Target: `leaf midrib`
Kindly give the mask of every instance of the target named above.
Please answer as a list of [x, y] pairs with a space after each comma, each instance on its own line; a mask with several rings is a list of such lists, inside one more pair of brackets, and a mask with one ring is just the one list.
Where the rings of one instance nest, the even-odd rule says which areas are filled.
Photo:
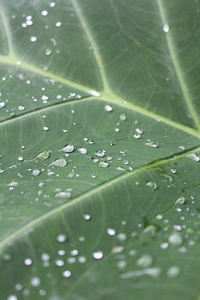
[[54, 209], [40, 216], [14, 232], [15, 233], [11, 234], [6, 238], [0, 241], [0, 254], [4, 249], [4, 248], [14, 242], [16, 239], [29, 232], [29, 229], [39, 225], [42, 222], [46, 220], [52, 216], [59, 213], [64, 210], [70, 207], [75, 205], [80, 202], [85, 200], [93, 195], [101, 192], [126, 179], [130, 177], [133, 177], [139, 173], [144, 172], [149, 169], [157, 167], [161, 165], [169, 163], [171, 161], [176, 161], [180, 159], [185, 157], [187, 154], [200, 151], [200, 145], [199, 145], [175, 154], [168, 156], [164, 158], [158, 159], [150, 163], [140, 167], [131, 172], [127, 172], [101, 184], [96, 187], [77, 197], [66, 203], [61, 205]]

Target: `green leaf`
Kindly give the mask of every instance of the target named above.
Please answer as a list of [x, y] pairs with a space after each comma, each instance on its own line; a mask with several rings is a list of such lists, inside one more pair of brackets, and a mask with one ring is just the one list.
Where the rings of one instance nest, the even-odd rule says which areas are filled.
[[0, 0], [0, 7], [0, 154], [0, 295], [2, 300], [65, 300], [121, 299], [132, 300], [196, 300], [200, 299], [199, 280], [200, 219], [199, 178], [200, 145], [199, 104], [199, 53], [200, 1], [148, 0], [104, 0], [10, 1]]

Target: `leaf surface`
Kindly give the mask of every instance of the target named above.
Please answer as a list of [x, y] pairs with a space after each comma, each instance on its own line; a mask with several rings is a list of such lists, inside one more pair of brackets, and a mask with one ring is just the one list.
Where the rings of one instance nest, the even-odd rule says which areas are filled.
[[122, 1], [101, 0], [16, 1], [0, 0], [0, 76], [1, 80], [0, 103], [0, 264], [0, 294], [2, 300], [44, 299], [48, 300], [117, 299], [166, 300], [170, 299], [197, 300], [200, 294], [198, 277], [200, 264], [198, 259], [200, 235], [199, 226], [199, 163], [200, 158], [199, 105], [199, 61], [199, 1], [147, 0]]

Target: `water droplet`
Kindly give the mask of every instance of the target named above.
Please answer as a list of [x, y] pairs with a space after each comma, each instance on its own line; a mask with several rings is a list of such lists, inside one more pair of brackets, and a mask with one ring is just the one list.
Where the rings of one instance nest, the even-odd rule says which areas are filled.
[[146, 145], [153, 148], [158, 148], [159, 146], [157, 142], [148, 140], [145, 144]]
[[166, 33], [168, 33], [170, 29], [168, 24], [164, 24], [163, 27], [163, 31]]
[[35, 36], [31, 36], [30, 39], [31, 42], [36, 42], [37, 41], [37, 37]]
[[71, 271], [67, 270], [64, 270], [66, 271], [62, 271], [64, 272], [62, 273], [64, 277], [68, 278], [71, 277], [71, 273], [72, 275]]
[[40, 153], [35, 157], [38, 159], [44, 160], [48, 159], [50, 155], [50, 151], [45, 151]]
[[58, 22], [57, 21], [55, 25], [57, 26], [55, 27], [61, 27], [62, 23], [59, 21]]
[[32, 171], [32, 175], [34, 176], [38, 176], [40, 174], [40, 170], [36, 169]]
[[126, 113], [122, 113], [120, 116], [120, 121], [126, 121], [127, 119], [126, 115], [124, 114]]
[[56, 160], [50, 164], [50, 166], [63, 167], [65, 167], [67, 165], [67, 161], [63, 158], [60, 158]]
[[112, 228], [108, 228], [107, 230], [107, 234], [110, 236], [115, 236], [116, 232], [116, 230]]
[[131, 271], [126, 273], [123, 273], [121, 276], [121, 278], [126, 279], [131, 278], [140, 277], [144, 275], [151, 276], [149, 277], [157, 278], [160, 274], [160, 268], [156, 267], [154, 268], [149, 268], [142, 270]]
[[182, 205], [186, 203], [186, 201], [185, 197], [182, 196], [178, 198], [175, 203], [177, 205]]
[[101, 95], [100, 93], [95, 90], [89, 90], [88, 93], [89, 93], [93, 96], [96, 96], [97, 97]]
[[43, 129], [44, 131], [48, 131], [49, 130], [48, 126], [44, 126]]
[[64, 261], [60, 259], [57, 259], [55, 262], [55, 264], [59, 267], [65, 266], [64, 265]]
[[41, 12], [42, 16], [47, 16], [48, 15], [48, 11], [46, 10], [44, 10]]
[[99, 150], [95, 152], [95, 155], [99, 157], [104, 157], [106, 154], [106, 150]]
[[71, 192], [66, 192], [62, 191], [55, 194], [56, 199], [57, 198], [62, 198], [60, 199], [64, 198], [62, 199], [66, 198], [70, 198], [71, 196]]
[[100, 251], [94, 251], [92, 254], [93, 258], [97, 260], [98, 260], [102, 259], [104, 255], [102, 251], [98, 250]]
[[179, 267], [177, 266], [172, 266], [172, 268], [171, 266], [167, 272], [168, 277], [174, 278], [175, 277], [179, 275], [181, 271]]
[[61, 149], [63, 152], [70, 153], [74, 151], [75, 149], [74, 145], [69, 144], [67, 145]]
[[57, 237], [57, 241], [60, 243], [62, 243], [66, 242], [67, 238], [65, 234], [59, 234]]
[[36, 287], [38, 287], [39, 286], [41, 282], [39, 277], [33, 277], [31, 280], [31, 286]]
[[153, 182], [150, 181], [146, 183], [146, 187], [147, 186], [151, 187], [153, 191], [157, 190], [157, 184]]
[[48, 48], [46, 49], [45, 50], [45, 54], [46, 56], [50, 56], [52, 54], [52, 50]]
[[27, 267], [28, 266], [32, 265], [32, 259], [31, 258], [28, 258], [24, 259], [24, 263]]
[[21, 156], [19, 156], [18, 159], [18, 161], [23, 161], [25, 159]]
[[150, 267], [152, 265], [153, 261], [152, 257], [149, 255], [144, 255], [142, 256], [138, 259], [136, 263], [138, 266], [146, 268], [146, 267]]
[[18, 300], [17, 296], [15, 295], [9, 295], [7, 298], [7, 300]]
[[152, 236], [154, 236], [155, 235], [157, 230], [155, 226], [154, 225], [150, 225], [146, 227], [143, 231], [144, 234], [148, 234]]
[[112, 112], [113, 110], [112, 106], [108, 105], [105, 105], [104, 108], [105, 111], [108, 112]]
[[175, 232], [171, 234], [168, 239], [169, 243], [173, 245], [174, 246], [180, 246], [183, 242], [183, 240], [179, 232]]
[[91, 215], [89, 214], [83, 214], [83, 219], [87, 221], [91, 220]]
[[109, 163], [107, 162], [101, 162], [100, 161], [99, 166], [103, 168], [107, 168], [109, 165]]
[[82, 147], [77, 150], [82, 154], [87, 154], [87, 149]]
[[188, 154], [185, 156], [193, 160], [194, 161], [195, 161], [199, 162], [200, 160], [200, 156], [198, 154], [194, 153], [189, 153], [191, 154]]
[[2, 108], [6, 106], [5, 102], [4, 101], [0, 101], [0, 108]]

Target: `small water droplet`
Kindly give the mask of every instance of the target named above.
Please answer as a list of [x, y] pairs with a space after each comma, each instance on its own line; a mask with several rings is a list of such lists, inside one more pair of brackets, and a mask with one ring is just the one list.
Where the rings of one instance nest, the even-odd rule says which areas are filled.
[[39, 175], [41, 171], [37, 169], [36, 169], [32, 171], [32, 175], [34, 176], [38, 176]]
[[70, 153], [74, 151], [75, 149], [74, 145], [69, 144], [67, 145], [61, 149], [63, 152]]
[[60, 243], [62, 243], [66, 242], [67, 238], [65, 234], [59, 234], [57, 237], [57, 241]]
[[48, 11], [46, 10], [44, 10], [41, 12], [42, 16], [47, 16], [48, 15]]
[[6, 105], [4, 101], [0, 101], [0, 108], [4, 108]]
[[71, 197], [71, 192], [68, 192], [62, 191], [55, 194], [56, 199], [57, 198], [62, 198], [60, 199], [69, 198]]
[[181, 271], [179, 267], [177, 266], [173, 266], [169, 268], [167, 272], [168, 277], [169, 277], [173, 278], [178, 276], [179, 275]]
[[61, 168], [66, 166], [67, 164], [67, 162], [64, 158], [60, 158], [56, 160], [50, 164], [50, 166], [61, 167]]
[[87, 154], [87, 149], [82, 147], [77, 150], [82, 154]]
[[15, 295], [9, 295], [7, 298], [7, 300], [18, 300], [17, 296]]
[[36, 156], [36, 160], [37, 159], [45, 160], [48, 159], [50, 155], [50, 151], [45, 151], [40, 153]]
[[57, 21], [55, 25], [57, 26], [55, 27], [61, 27], [62, 23], [59, 21], [58, 22]]
[[31, 258], [28, 258], [24, 259], [24, 263], [27, 267], [28, 266], [32, 265], [32, 259]]
[[108, 228], [107, 230], [107, 234], [110, 236], [115, 236], [116, 234], [116, 230], [112, 228]]
[[138, 259], [136, 263], [138, 266], [146, 268], [146, 267], [150, 267], [152, 265], [153, 261], [152, 257], [149, 255], [144, 255], [142, 256]]
[[89, 214], [83, 214], [83, 219], [87, 221], [91, 220], [91, 215]]
[[146, 145], [153, 148], [158, 148], [159, 147], [158, 143], [154, 141], [149, 140], [144, 144]]
[[108, 105], [105, 105], [104, 108], [105, 111], [108, 112], [112, 112], [113, 110], [112, 106]]
[[120, 116], [120, 121], [126, 121], [127, 119], [126, 115], [124, 114], [126, 113], [122, 113]]
[[99, 166], [103, 168], [107, 168], [109, 165], [109, 163], [107, 162], [103, 162], [103, 161], [99, 163]]
[[194, 153], [189, 153], [191, 154], [188, 154], [185, 156], [193, 160], [194, 161], [195, 161], [199, 162], [200, 160], [200, 156], [198, 154]]
[[65, 278], [67, 278], [71, 277], [71, 273], [72, 275], [71, 271], [67, 270], [64, 270], [66, 271], [62, 271], [64, 272], [62, 273]]
[[169, 243], [173, 245], [174, 246], [180, 246], [183, 242], [183, 240], [179, 232], [175, 232], [171, 234], [168, 239]]
[[39, 277], [33, 277], [31, 280], [31, 286], [36, 287], [38, 287], [39, 286], [41, 282]]
[[178, 198], [175, 203], [177, 205], [182, 205], [186, 203], [186, 201], [185, 197], [182, 196]]
[[104, 255], [102, 251], [100, 250], [98, 251], [94, 251], [92, 254], [93, 258], [97, 260], [98, 260], [102, 259]]
[[168, 33], [170, 29], [168, 24], [164, 24], [163, 27], [163, 31], [166, 33]]
[[50, 56], [52, 54], [52, 50], [48, 48], [46, 49], [45, 50], [45, 54], [46, 56]]
[[35, 36], [31, 36], [30, 39], [31, 42], [36, 42], [37, 41], [37, 37]]

